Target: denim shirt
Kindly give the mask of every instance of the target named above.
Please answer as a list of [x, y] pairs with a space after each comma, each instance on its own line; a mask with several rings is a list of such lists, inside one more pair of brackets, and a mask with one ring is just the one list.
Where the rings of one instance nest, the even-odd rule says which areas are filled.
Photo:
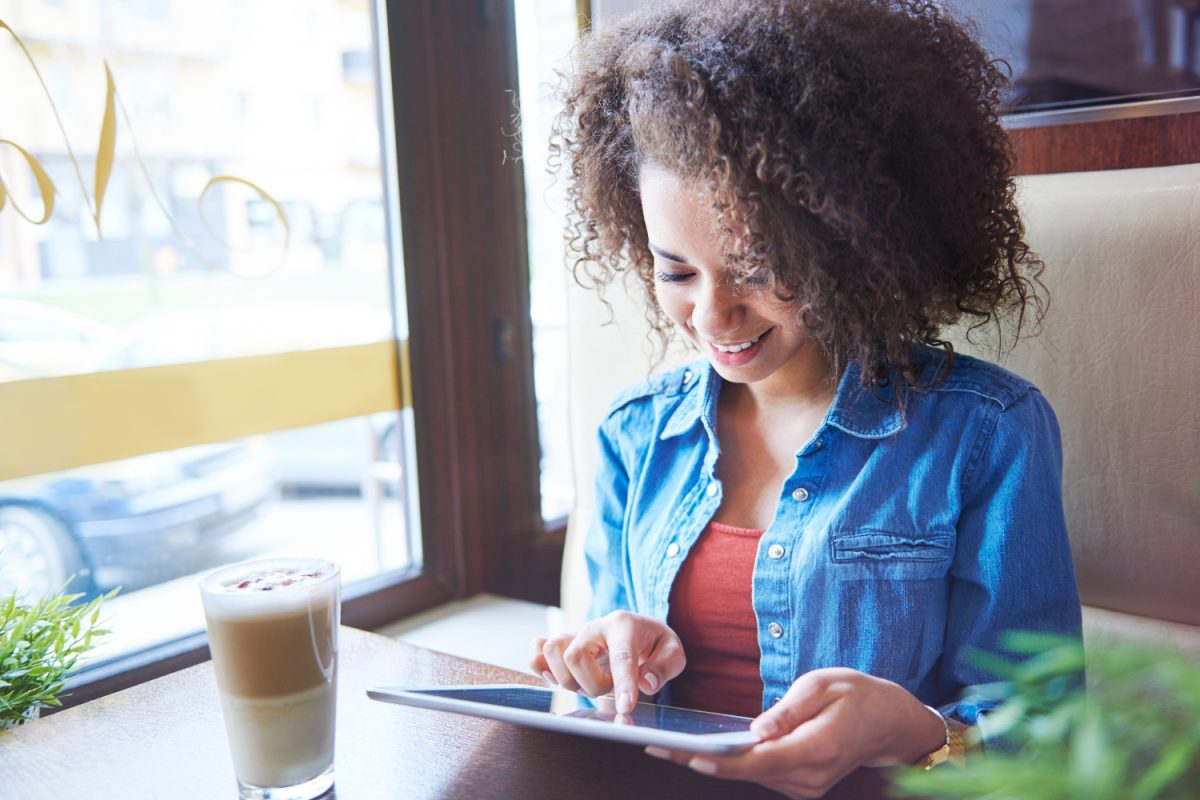
[[[1008, 629], [1032, 629], [1079, 635], [1080, 609], [1061, 501], [1061, 448], [1059, 426], [1047, 401], [1029, 382], [986, 362], [958, 354], [944, 383], [908, 393], [904, 414], [890, 397], [893, 389], [863, 390], [854, 363], [846, 369], [828, 413], [812, 438], [796, 452], [795, 467], [781, 488], [775, 515], [758, 544], [751, 590], [757, 624], [764, 709], [776, 702], [802, 672], [824, 667], [847, 667], [897, 682], [922, 701], [973, 725], [985, 707], [964, 696], [964, 688], [994, 679], [960, 658], [966, 647], [997, 651], [999, 636]], [[716, 412], [722, 380], [706, 361], [653, 377], [619, 395], [600, 428], [595, 514], [585, 545], [592, 596], [589, 619], [624, 609], [667, 622], [672, 585], [680, 567], [722, 502]], [[937, 374], [942, 356], [938, 351], [919, 350], [927, 374]]]

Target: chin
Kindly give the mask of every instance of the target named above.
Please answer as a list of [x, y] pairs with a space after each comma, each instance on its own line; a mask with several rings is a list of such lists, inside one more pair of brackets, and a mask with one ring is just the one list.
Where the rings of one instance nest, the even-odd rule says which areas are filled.
[[766, 367], [760, 368], [755, 364], [750, 364], [738, 367], [734, 367], [717, 363], [710, 359], [710, 363], [721, 378], [730, 383], [745, 384], [752, 384], [767, 378], [774, 370]]

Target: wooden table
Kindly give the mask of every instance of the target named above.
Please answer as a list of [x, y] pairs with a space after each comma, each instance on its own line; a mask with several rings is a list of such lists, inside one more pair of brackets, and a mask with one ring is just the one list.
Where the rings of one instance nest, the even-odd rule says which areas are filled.
[[[337, 716], [336, 799], [349, 800], [392, 798], [496, 798], [560, 800], [564, 798], [734, 798], [749, 800], [781, 797], [757, 785], [718, 781], [645, 755], [638, 747], [534, 730], [498, 722], [368, 700], [364, 692], [370, 685], [445, 685], [493, 682], [539, 684], [535, 677], [428, 650], [362, 631], [342, 628]], [[63, 798], [155, 798], [219, 800], [238, 796], [210, 661], [29, 723], [0, 735], [0, 799], [59, 800]], [[869, 797], [857, 791], [845, 797]]]

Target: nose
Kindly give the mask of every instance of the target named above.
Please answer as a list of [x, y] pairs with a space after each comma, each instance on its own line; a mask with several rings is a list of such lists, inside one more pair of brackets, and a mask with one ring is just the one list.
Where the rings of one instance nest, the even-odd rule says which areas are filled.
[[745, 316], [744, 296], [738, 292], [731, 282], [723, 279], [705, 281], [698, 289], [691, 315], [691, 323], [694, 330], [708, 337], [738, 328]]

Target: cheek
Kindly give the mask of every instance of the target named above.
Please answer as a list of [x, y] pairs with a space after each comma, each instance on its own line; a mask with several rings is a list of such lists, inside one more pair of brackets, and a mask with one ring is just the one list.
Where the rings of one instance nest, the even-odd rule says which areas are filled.
[[685, 327], [690, 315], [690, 307], [688, 303], [671, 291], [657, 291], [656, 296], [656, 301], [666, 316], [676, 325], [680, 327]]
[[764, 301], [758, 310], [764, 319], [772, 320], [780, 329], [790, 335], [806, 336], [807, 332], [799, 317], [799, 313], [794, 303], [783, 303], [768, 301]]

